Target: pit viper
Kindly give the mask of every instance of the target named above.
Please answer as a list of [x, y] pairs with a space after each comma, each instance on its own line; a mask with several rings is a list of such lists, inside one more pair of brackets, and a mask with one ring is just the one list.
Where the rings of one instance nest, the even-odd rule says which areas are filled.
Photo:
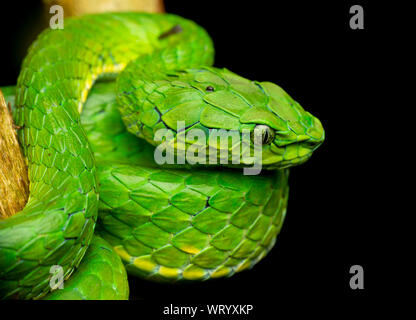
[[[155, 281], [188, 281], [224, 277], [252, 267], [272, 248], [283, 223], [287, 208], [289, 167], [305, 162], [324, 139], [324, 130], [319, 120], [306, 111], [281, 88], [273, 83], [248, 80], [226, 69], [213, 67], [214, 51], [212, 40], [204, 29], [192, 21], [170, 14], [151, 14], [127, 12], [98, 14], [66, 19], [63, 29], [46, 29], [31, 46], [21, 68], [16, 87], [3, 88], [6, 98], [13, 102], [13, 114], [20, 142], [27, 160], [30, 184], [30, 196], [24, 210], [0, 222], [0, 298], [28, 299], [127, 299], [128, 289], [126, 273]], [[159, 129], [169, 133], [179, 163], [179, 152], [193, 155], [196, 138], [191, 132], [203, 132], [202, 143], [220, 129], [236, 134], [243, 141], [243, 132], [250, 132], [248, 151], [255, 151], [254, 141], [261, 141], [261, 174], [243, 175], [243, 168], [250, 165], [236, 148], [243, 145], [228, 141], [205, 148], [207, 158], [211, 150], [217, 162], [159, 164], [155, 159], [156, 150], [169, 140], [156, 138]], [[57, 289], [51, 293], [51, 269], [54, 265], [59, 267], [65, 280], [63, 290]], [[239, 163], [235, 164], [221, 154], [225, 151], [237, 151]]]

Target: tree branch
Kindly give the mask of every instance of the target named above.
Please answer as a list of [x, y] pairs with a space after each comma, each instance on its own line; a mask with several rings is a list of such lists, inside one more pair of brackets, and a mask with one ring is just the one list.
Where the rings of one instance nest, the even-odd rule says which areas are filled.
[[18, 142], [14, 124], [11, 114], [10, 105], [8, 107], [0, 89], [0, 219], [9, 217], [18, 212], [25, 206], [29, 195], [29, 182], [26, 164]]

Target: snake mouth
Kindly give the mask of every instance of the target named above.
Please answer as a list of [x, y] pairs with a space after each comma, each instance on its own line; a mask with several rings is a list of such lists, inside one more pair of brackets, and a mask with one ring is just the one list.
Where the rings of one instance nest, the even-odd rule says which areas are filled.
[[300, 142], [300, 141], [278, 146], [274, 141], [269, 148], [263, 151], [263, 156], [262, 163], [266, 168], [270, 170], [277, 169], [282, 169], [290, 167], [299, 165], [307, 161], [311, 157], [313, 153], [322, 143], [324, 139], [322, 135], [322, 138], [318, 139], [310, 138]]
[[302, 164], [308, 160], [312, 155], [313, 151], [308, 153], [302, 156], [298, 156], [290, 159], [285, 159], [280, 156], [280, 161], [278, 161], [269, 165], [268, 164], [264, 164], [268, 170], [284, 169], [296, 166]]
[[303, 156], [300, 156], [293, 159], [288, 160], [284, 160], [279, 164], [278, 169], [285, 169], [291, 167], [300, 165], [306, 162], [311, 157], [313, 152], [309, 152], [309, 153]]

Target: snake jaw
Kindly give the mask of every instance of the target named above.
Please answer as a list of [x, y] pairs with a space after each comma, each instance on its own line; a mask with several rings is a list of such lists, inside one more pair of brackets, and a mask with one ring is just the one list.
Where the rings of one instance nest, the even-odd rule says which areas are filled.
[[297, 135], [292, 131], [277, 134], [275, 139], [268, 149], [268, 152], [263, 152], [263, 165], [265, 165], [267, 169], [286, 168], [291, 166], [300, 165], [308, 160], [316, 149], [322, 144], [325, 138], [325, 134], [322, 125], [318, 119], [314, 118], [313, 122], [316, 126], [311, 127], [303, 134]]

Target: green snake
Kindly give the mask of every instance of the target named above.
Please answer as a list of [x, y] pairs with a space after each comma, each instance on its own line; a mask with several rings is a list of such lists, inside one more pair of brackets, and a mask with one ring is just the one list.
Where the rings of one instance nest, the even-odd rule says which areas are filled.
[[[171, 14], [107, 13], [66, 19], [63, 30], [45, 30], [32, 45], [23, 63], [16, 87], [3, 88], [7, 100], [12, 100], [19, 139], [29, 167], [30, 197], [24, 209], [10, 218], [0, 221], [0, 297], [24, 299], [127, 299], [128, 289], [126, 273], [155, 281], [203, 280], [228, 276], [251, 267], [264, 257], [274, 244], [285, 217], [288, 195], [288, 167], [303, 163], [324, 140], [324, 131], [319, 120], [306, 111], [282, 89], [273, 83], [247, 80], [226, 69], [213, 68], [214, 48], [206, 30], [191, 21]], [[155, 149], [163, 142], [155, 138], [156, 131], [163, 129], [172, 134], [175, 146], [182, 137], [184, 151], [188, 151], [195, 139], [184, 135], [193, 128], [205, 133], [207, 140], [214, 129], [226, 129], [242, 137], [244, 130], [252, 133], [261, 128], [262, 172], [258, 175], [244, 175], [241, 167], [247, 164], [185, 164], [159, 165], [154, 161]], [[50, 292], [51, 266], [62, 267], [65, 289]], [[229, 150], [235, 145], [218, 146], [214, 154], [217, 159], [222, 148]], [[184, 121], [186, 128], [179, 128], [178, 121]]]

